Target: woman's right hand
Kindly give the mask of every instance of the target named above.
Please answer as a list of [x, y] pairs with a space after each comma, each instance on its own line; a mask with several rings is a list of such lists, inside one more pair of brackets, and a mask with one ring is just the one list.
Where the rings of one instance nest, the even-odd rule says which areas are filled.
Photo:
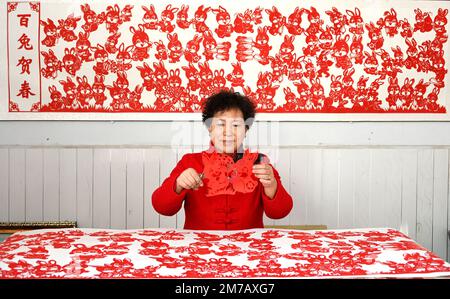
[[197, 172], [196, 170], [192, 168], [188, 168], [181, 173], [176, 180], [176, 193], [179, 194], [184, 189], [190, 189], [197, 190], [198, 188], [203, 186], [203, 183], [201, 177]]

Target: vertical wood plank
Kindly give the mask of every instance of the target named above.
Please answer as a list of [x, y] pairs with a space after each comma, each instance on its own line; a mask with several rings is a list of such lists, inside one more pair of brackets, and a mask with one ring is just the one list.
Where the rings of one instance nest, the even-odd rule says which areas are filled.
[[428, 249], [432, 250], [432, 235], [433, 237], [432, 228], [433, 204], [433, 164], [434, 166], [433, 157], [433, 150], [429, 149], [422, 149], [418, 151], [418, 168], [417, 201], [417, 233], [416, 231], [417, 242]]
[[100, 149], [94, 149], [93, 154], [93, 227], [96, 228], [110, 228], [110, 199], [111, 201], [110, 191], [111, 184], [110, 177], [110, 150], [108, 149], [98, 148]]
[[307, 191], [307, 203], [308, 209], [307, 220], [307, 224], [314, 225], [321, 225], [322, 217], [320, 216], [322, 212], [321, 210], [322, 204], [321, 205], [322, 197], [322, 149], [312, 149], [309, 154], [308, 164]]
[[78, 226], [84, 228], [89, 228], [93, 226], [93, 214], [92, 210], [93, 194], [93, 149], [79, 148], [77, 151], [77, 218]]
[[[160, 168], [160, 184], [162, 184], [165, 179], [168, 178], [171, 172], [176, 165], [177, 155], [176, 150], [170, 148], [168, 149], [164, 149], [161, 151]], [[176, 215], [172, 216], [168, 216], [160, 215], [160, 228], [176, 228]]]
[[46, 221], [59, 221], [60, 214], [60, 161], [59, 150], [56, 148], [46, 148], [43, 153], [44, 181], [43, 213], [43, 219]]
[[339, 162], [340, 159], [339, 154], [339, 150], [335, 149], [324, 149], [322, 152], [322, 199], [320, 203], [318, 224], [325, 224], [330, 229], [334, 229], [338, 227], [339, 211]]
[[111, 150], [111, 165], [110, 172], [111, 190], [111, 212], [110, 210], [111, 228], [114, 229], [126, 229], [126, 216], [127, 186], [127, 154], [125, 149], [115, 148]]
[[126, 213], [127, 221], [127, 229], [136, 229], [144, 227], [144, 219], [143, 215], [144, 211], [144, 174], [143, 153], [143, 149], [127, 149], [127, 206]]
[[26, 149], [26, 196], [26, 221], [43, 221], [43, 153], [42, 149], [34, 148], [32, 149]]
[[[275, 147], [278, 153], [278, 160], [275, 167], [280, 175], [281, 182], [285, 189], [290, 195], [290, 186], [291, 168], [290, 161], [291, 163], [290, 150], [286, 148], [281, 148]], [[281, 219], [274, 220], [274, 225], [290, 225], [290, 213], [287, 216]]]
[[348, 149], [342, 149], [338, 152], [340, 152], [339, 166], [339, 171], [338, 176], [339, 176], [338, 199], [338, 223], [337, 227], [342, 229], [353, 228], [354, 226], [354, 217], [355, 191], [354, 193], [355, 185], [355, 172], [354, 157], [358, 154], [358, 150]]
[[388, 149], [386, 152], [387, 159], [389, 167], [386, 174], [387, 179], [386, 184], [388, 196], [387, 197], [386, 210], [385, 214], [386, 220], [385, 219], [386, 226], [396, 229], [400, 229], [401, 222], [402, 206], [402, 192], [401, 181], [402, 169], [401, 156], [397, 150], [392, 149]]
[[159, 186], [160, 167], [159, 162], [160, 161], [161, 149], [145, 149], [144, 152], [144, 228], [159, 228], [159, 215], [154, 209], [152, 205], [152, 194]]
[[25, 149], [18, 148], [16, 149], [10, 149], [10, 183], [9, 187], [10, 191], [9, 198], [9, 209], [10, 221], [17, 222], [21, 222], [25, 221], [26, 217], [26, 203], [25, 192], [26, 188], [25, 183], [25, 170], [26, 166], [25, 153]]
[[400, 231], [416, 241], [416, 229], [417, 197], [417, 164], [418, 152], [414, 149], [399, 150], [401, 158], [402, 166], [402, 217], [400, 228]]
[[258, 128], [258, 122], [254, 121], [253, 124], [247, 132], [244, 141], [244, 148], [248, 148], [252, 151], [254, 151], [257, 149], [258, 145], [258, 131], [257, 126]]
[[60, 187], [60, 221], [77, 221], [77, 150], [73, 148], [59, 148], [60, 162], [60, 169], [59, 173]]
[[388, 173], [389, 165], [388, 165], [385, 151], [381, 149], [375, 149], [371, 150], [372, 156], [372, 174], [370, 184], [371, 182], [370, 191], [371, 189], [370, 198], [370, 225], [373, 227], [386, 227], [385, 221], [386, 219], [384, 214], [386, 205], [388, 201], [387, 198], [387, 181], [386, 174]]
[[193, 138], [191, 143], [184, 143], [184, 145], [188, 144], [193, 146], [197, 148], [201, 148], [202, 151], [205, 147], [208, 148], [210, 139], [209, 137], [209, 133], [205, 125], [200, 121], [194, 121], [190, 126], [192, 133], [189, 135]]
[[307, 186], [308, 168], [308, 156], [309, 150], [303, 149], [297, 149], [293, 148], [291, 154], [291, 176], [290, 180], [291, 186], [291, 195], [293, 199], [293, 208], [290, 215], [290, 225], [301, 225], [307, 223], [307, 200], [306, 200], [308, 185]]
[[447, 241], [448, 237], [447, 232], [447, 210], [448, 184], [449, 180], [448, 173], [448, 150], [444, 149], [434, 149], [434, 177], [433, 184], [434, 182], [433, 195], [433, 213], [432, 217], [433, 221], [432, 225], [433, 239], [432, 247], [434, 252], [443, 259], [447, 259]]
[[355, 179], [354, 187], [355, 185], [354, 194], [354, 223], [356, 228], [362, 228], [371, 227], [370, 219], [370, 184], [372, 172], [371, 171], [372, 164], [371, 163], [371, 151], [366, 149], [365, 149], [355, 151], [354, 164], [355, 162], [355, 171], [354, 175]]
[[[193, 143], [197, 143], [201, 144], [202, 132], [206, 131], [205, 130], [205, 126], [202, 126], [202, 122], [194, 121], [174, 121], [170, 123], [170, 130], [171, 136], [170, 141], [170, 145], [172, 148], [176, 148], [188, 145], [192, 145]], [[197, 131], [194, 130], [194, 123]]]
[[[184, 201], [182, 207], [180, 210], [176, 215], [176, 226], [178, 229], [182, 229], [184, 228], [185, 216], [184, 205]], [[192, 148], [190, 147], [186, 147], [182, 148], [178, 148], [177, 153], [177, 163], [179, 162], [184, 155], [188, 153], [192, 153]]]
[[[280, 141], [281, 130], [280, 127], [280, 122], [278, 121], [269, 121], [268, 124], [269, 143], [271, 147], [274, 147], [279, 148], [281, 144]], [[285, 149], [289, 149], [290, 151], [290, 147]]]
[[9, 160], [10, 162], [9, 153], [9, 149], [3, 147], [0, 151], [0, 222], [9, 222], [9, 174], [10, 170], [9, 169]]
[[400, 229], [401, 217], [401, 161], [397, 151], [390, 149], [376, 149], [372, 151], [372, 173], [370, 204], [370, 224], [374, 227], [388, 227], [396, 229]]
[[270, 136], [269, 138], [270, 131], [270, 127], [269, 122], [265, 121], [259, 121], [257, 124], [258, 145], [258, 147], [270, 147]]

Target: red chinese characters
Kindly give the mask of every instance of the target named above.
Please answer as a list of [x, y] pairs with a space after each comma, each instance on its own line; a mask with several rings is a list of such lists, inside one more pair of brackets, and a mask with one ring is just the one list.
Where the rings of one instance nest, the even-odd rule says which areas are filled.
[[40, 107], [40, 85], [39, 62], [39, 53], [38, 36], [39, 12], [40, 6], [38, 2], [21, 3], [8, 3], [9, 7], [8, 14], [8, 57], [9, 71], [8, 75], [9, 83], [9, 111], [39, 111]]

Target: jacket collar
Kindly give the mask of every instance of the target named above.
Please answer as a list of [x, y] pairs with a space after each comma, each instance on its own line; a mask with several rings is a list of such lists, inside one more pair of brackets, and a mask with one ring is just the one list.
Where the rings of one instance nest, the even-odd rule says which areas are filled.
[[[220, 153], [218, 154], [222, 154], [230, 156], [235, 161], [237, 160], [238, 156], [239, 153], [241, 157], [244, 152], [243, 145], [241, 145], [240, 148], [238, 148], [237, 152], [231, 153]], [[209, 148], [204, 152], [210, 153], [214, 153], [212, 152], [218, 153], [212, 141], [210, 139]]]

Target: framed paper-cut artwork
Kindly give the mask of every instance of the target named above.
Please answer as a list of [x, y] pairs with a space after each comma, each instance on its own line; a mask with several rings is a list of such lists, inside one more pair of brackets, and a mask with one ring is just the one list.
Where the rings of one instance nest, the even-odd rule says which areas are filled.
[[135, 1], [95, 1], [91, 0], [59, 1], [1, 1], [0, 6], [1, 27], [0, 36], [4, 46], [0, 48], [0, 120], [200, 120], [201, 101], [221, 89], [230, 89], [251, 96], [257, 107], [257, 119], [278, 121], [307, 120], [333, 121], [380, 120], [449, 120], [449, 1], [282, 1], [276, 0], [254, 1], [237, 1], [197, 0], [188, 2], [160, 0]]

